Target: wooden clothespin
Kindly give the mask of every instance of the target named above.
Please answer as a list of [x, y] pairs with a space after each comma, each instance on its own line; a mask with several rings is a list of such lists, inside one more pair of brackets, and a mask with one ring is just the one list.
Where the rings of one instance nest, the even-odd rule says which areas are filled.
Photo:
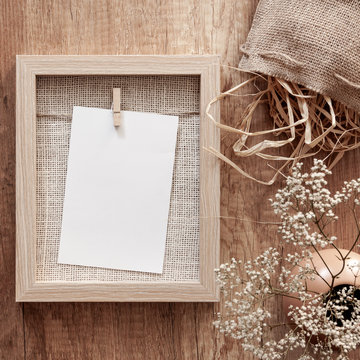
[[120, 114], [121, 104], [121, 89], [119, 88], [113, 88], [113, 115], [114, 125], [115, 127], [120, 126], [121, 120]]

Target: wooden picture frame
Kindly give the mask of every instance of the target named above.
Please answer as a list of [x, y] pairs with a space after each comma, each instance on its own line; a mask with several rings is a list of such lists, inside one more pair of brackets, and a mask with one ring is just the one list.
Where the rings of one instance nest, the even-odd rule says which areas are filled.
[[[220, 92], [219, 57], [210, 55], [202, 56], [46, 56], [18, 55], [16, 61], [16, 244], [16, 301], [176, 301], [198, 301], [211, 302], [218, 301], [219, 292], [215, 280], [214, 268], [219, 267], [219, 249], [220, 233], [219, 228], [220, 180], [218, 159], [205, 150], [209, 146], [219, 149], [219, 132], [205, 116], [206, 105]], [[200, 280], [196, 282], [67, 282], [36, 282], [35, 270], [36, 262], [36, 110], [36, 76], [53, 75], [179, 75], [200, 75], [200, 249]], [[214, 115], [218, 115], [219, 109], [214, 107]]]

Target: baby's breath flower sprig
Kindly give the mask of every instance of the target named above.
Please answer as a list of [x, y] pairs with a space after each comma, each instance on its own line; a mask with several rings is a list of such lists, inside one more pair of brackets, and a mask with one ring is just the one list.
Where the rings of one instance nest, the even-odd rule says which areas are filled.
[[[292, 174], [286, 178], [286, 185], [277, 192], [271, 203], [273, 210], [282, 220], [279, 226], [280, 242], [279, 249], [271, 246], [253, 260], [245, 261], [234, 259], [215, 270], [222, 294], [222, 308], [213, 324], [221, 333], [241, 341], [243, 348], [263, 360], [285, 359], [294, 349], [300, 349], [300, 360], [327, 359], [348, 360], [350, 352], [360, 344], [360, 290], [355, 286], [360, 275], [360, 264], [347, 264], [348, 256], [358, 245], [360, 237], [360, 228], [357, 211], [360, 210], [360, 179], [345, 182], [342, 188], [333, 195], [327, 188], [326, 176], [331, 174], [322, 160], [315, 160], [309, 173], [302, 173], [302, 164], [298, 163], [293, 169]], [[346, 204], [351, 212], [358, 233], [346, 255], [339, 249], [337, 237], [328, 233], [328, 225], [338, 220], [335, 209], [341, 203]], [[296, 306], [289, 305], [288, 321], [278, 321], [271, 310], [282, 298], [294, 298], [302, 305]], [[335, 249], [342, 264], [340, 271], [333, 273], [320, 253], [325, 248]], [[334, 282], [347, 266], [352, 270], [354, 282], [348, 286], [336, 287]], [[318, 276], [327, 284], [329, 291], [326, 295], [309, 290], [307, 282], [312, 281]], [[312, 254], [317, 254], [331, 275], [331, 279], [325, 279], [314, 266]], [[273, 329], [284, 328], [283, 337], [275, 340]], [[282, 254], [286, 244], [290, 244], [293, 252]]]

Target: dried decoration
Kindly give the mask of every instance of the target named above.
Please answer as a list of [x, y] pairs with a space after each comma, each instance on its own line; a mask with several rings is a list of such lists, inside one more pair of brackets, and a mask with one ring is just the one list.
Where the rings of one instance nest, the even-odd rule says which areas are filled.
[[[334, 166], [346, 152], [359, 147], [360, 123], [359, 119], [360, 105], [360, 64], [358, 60], [360, 53], [360, 24], [357, 20], [360, 14], [360, 3], [355, 0], [290, 0], [285, 2], [281, 0], [260, 0], [247, 41], [240, 49], [243, 53], [238, 70], [255, 74], [244, 82], [221, 94], [210, 103], [207, 110], [208, 115], [220, 129], [240, 135], [233, 147], [235, 155], [239, 157], [249, 157], [255, 155], [268, 161], [282, 161], [281, 165], [270, 180], [262, 181], [248, 174], [232, 161], [213, 149], [208, 149], [214, 154], [228, 163], [245, 176], [263, 184], [272, 184], [280, 172], [286, 167], [292, 168], [300, 159], [315, 155], [324, 150], [330, 169]], [[219, 123], [210, 114], [211, 106], [225, 97], [234, 95], [246, 85], [254, 82], [259, 78], [266, 80], [266, 88], [255, 94], [252, 102], [234, 127]], [[266, 102], [273, 122], [271, 129], [260, 131], [253, 131], [254, 111], [261, 102]], [[274, 155], [270, 150], [282, 147], [290, 144], [292, 151], [286, 156]], [[249, 145], [249, 137], [262, 137], [256, 145]], [[275, 135], [268, 139], [263, 139], [264, 135]]]
[[[359, 219], [360, 205], [360, 179], [345, 182], [341, 190], [333, 194], [328, 190], [326, 176], [331, 174], [323, 162], [316, 159], [310, 173], [303, 173], [301, 162], [295, 165], [283, 188], [278, 190], [272, 202], [273, 212], [280, 217], [279, 232], [280, 244], [267, 249], [260, 255], [248, 261], [233, 259], [228, 263], [223, 264], [216, 271], [222, 294], [221, 309], [214, 324], [220, 332], [239, 341], [244, 349], [252, 353], [259, 359], [267, 360], [295, 358], [294, 351], [300, 351], [299, 360], [329, 359], [348, 360], [352, 350], [356, 349], [360, 344], [360, 254], [356, 253], [359, 247], [360, 231]], [[342, 203], [349, 211], [348, 220], [357, 230], [348, 250], [342, 249], [337, 238], [329, 228], [329, 224], [335, 224], [338, 220], [337, 212]], [[281, 317], [275, 308], [280, 308], [282, 303], [285, 310]]]

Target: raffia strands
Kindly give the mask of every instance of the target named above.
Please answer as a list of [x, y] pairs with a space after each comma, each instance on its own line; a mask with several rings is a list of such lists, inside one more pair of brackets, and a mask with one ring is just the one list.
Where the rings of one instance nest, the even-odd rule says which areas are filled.
[[[238, 139], [233, 146], [234, 153], [239, 157], [245, 157], [256, 156], [269, 161], [282, 161], [281, 165], [275, 172], [273, 177], [267, 181], [262, 181], [247, 173], [231, 160], [213, 148], [207, 149], [212, 153], [233, 167], [243, 175], [259, 183], [267, 185], [273, 184], [277, 177], [286, 167], [291, 168], [301, 159], [315, 155], [322, 151], [327, 153], [328, 166], [330, 169], [343, 157], [344, 153], [360, 146], [360, 117], [359, 113], [338, 101], [333, 100], [329, 97], [308, 89], [295, 83], [270, 76], [256, 74], [249, 79], [214, 98], [209, 104], [206, 113], [219, 129], [239, 135]], [[248, 106], [239, 120], [235, 128], [216, 121], [210, 112], [211, 107], [217, 102], [223, 99], [227, 96], [236, 95], [240, 89], [259, 78], [266, 79], [266, 89], [254, 94], [254, 99]], [[268, 104], [270, 115], [273, 121], [273, 127], [267, 130], [257, 131], [252, 131], [253, 119], [254, 112], [258, 105], [265, 102]], [[292, 150], [290, 156], [280, 156], [269, 154], [268, 150], [284, 146], [290, 146]], [[258, 137], [264, 135], [272, 135], [272, 139], [262, 140], [252, 146], [248, 146], [249, 137]]]

